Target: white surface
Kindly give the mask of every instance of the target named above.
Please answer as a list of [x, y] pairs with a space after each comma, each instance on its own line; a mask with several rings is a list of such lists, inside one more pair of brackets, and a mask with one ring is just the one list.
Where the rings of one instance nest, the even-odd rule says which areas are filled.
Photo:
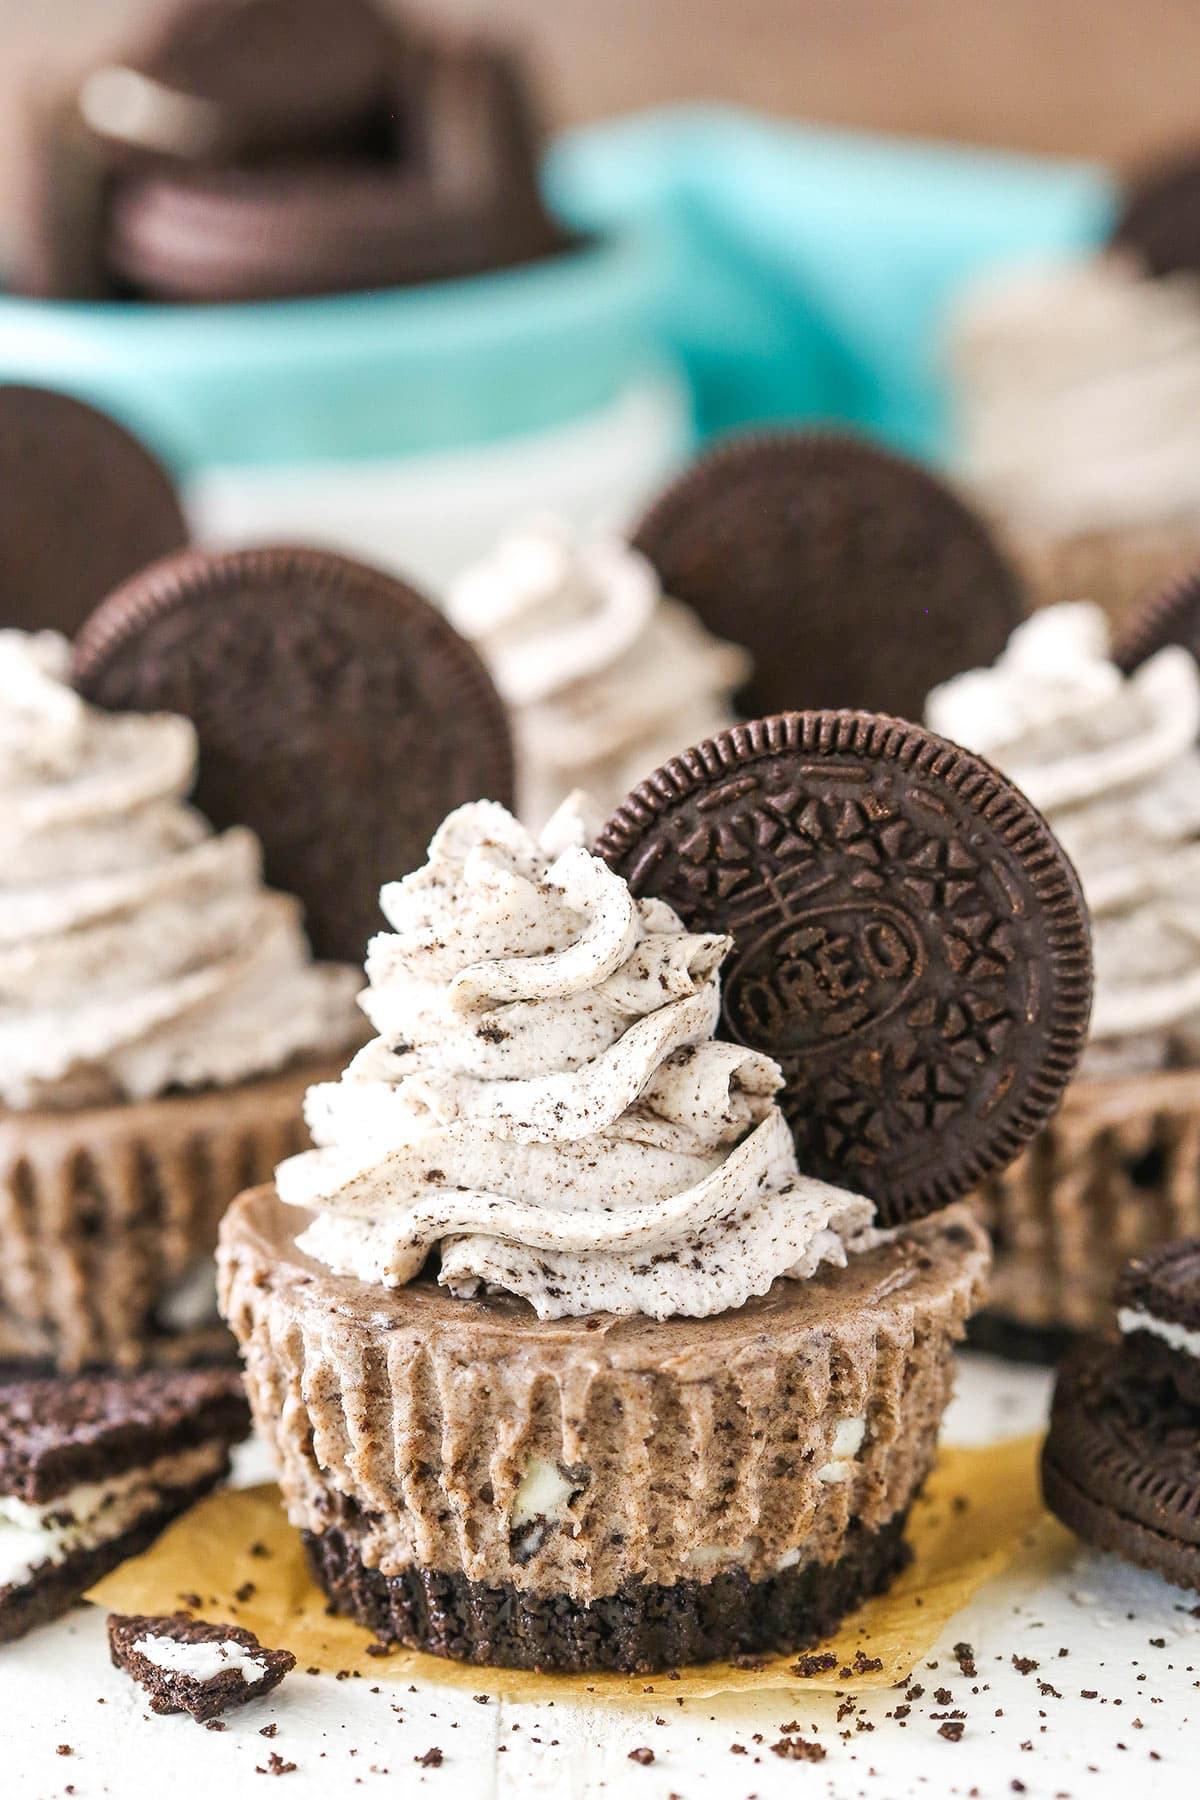
[[391, 568], [436, 594], [464, 567], [480, 558], [515, 520], [551, 512], [582, 532], [623, 526], [686, 456], [690, 434], [688, 403], [679, 380], [668, 374], [633, 385], [609, 408], [563, 426], [490, 445], [399, 459], [285, 466], [213, 468], [189, 483], [186, 499], [194, 535], [202, 542], [223, 545], [284, 542], [319, 543]]
[[[0, 1794], [7, 1800], [52, 1800], [72, 1788], [79, 1800], [167, 1795], [172, 1800], [269, 1796], [261, 1775], [271, 1751], [295, 1765], [279, 1800], [326, 1800], [375, 1791], [444, 1800], [600, 1800], [603, 1795], [628, 1800], [768, 1800], [801, 1794], [823, 1800], [944, 1800], [948, 1796], [1008, 1797], [1019, 1780], [1030, 1797], [1107, 1800], [1194, 1796], [1200, 1725], [1200, 1624], [1192, 1597], [1154, 1577], [1081, 1550], [1068, 1571], [1046, 1584], [1018, 1568], [983, 1591], [951, 1624], [915, 1678], [926, 1690], [903, 1723], [890, 1716], [903, 1697], [896, 1689], [874, 1693], [839, 1721], [836, 1697], [779, 1695], [677, 1704], [665, 1681], [641, 1704], [480, 1704], [450, 1689], [292, 1675], [277, 1694], [229, 1716], [224, 1733], [207, 1733], [187, 1718], [150, 1716], [140, 1689], [108, 1665], [102, 1615], [86, 1611], [0, 1651]], [[976, 1443], [1037, 1429], [1048, 1389], [1044, 1377], [977, 1358], [964, 1358], [960, 1390], [947, 1429], [956, 1441]], [[800, 1766], [773, 1756], [769, 1748], [792, 1720], [828, 1748], [824, 1763]], [[935, 1715], [960, 1707], [968, 1714], [960, 1743], [942, 1740]], [[976, 1679], [961, 1676], [951, 1648], [962, 1639], [975, 1647]], [[414, 1761], [435, 1745], [444, 1752], [442, 1766], [425, 1769]], [[653, 1766], [629, 1762], [630, 1749], [651, 1747]], [[1039, 1668], [1021, 1675], [1012, 1656], [1036, 1658]], [[943, 1683], [954, 1696], [948, 1707], [934, 1698]], [[258, 1728], [271, 1721], [278, 1735], [265, 1741]], [[1062, 1698], [1041, 1693], [1038, 1682], [1050, 1683]]]

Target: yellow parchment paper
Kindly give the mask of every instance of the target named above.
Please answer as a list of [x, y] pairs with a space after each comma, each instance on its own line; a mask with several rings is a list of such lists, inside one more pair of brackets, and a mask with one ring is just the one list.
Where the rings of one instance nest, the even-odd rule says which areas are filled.
[[213, 1621], [234, 1621], [251, 1629], [266, 1645], [291, 1649], [301, 1669], [356, 1673], [375, 1682], [420, 1680], [516, 1699], [597, 1695], [626, 1699], [655, 1696], [704, 1698], [744, 1689], [861, 1691], [904, 1681], [936, 1640], [944, 1624], [1048, 1522], [1039, 1497], [1036, 1466], [1039, 1439], [1026, 1437], [981, 1449], [945, 1449], [909, 1524], [914, 1560], [889, 1593], [864, 1605], [818, 1650], [834, 1654], [833, 1666], [807, 1675], [797, 1672], [795, 1656], [771, 1658], [750, 1669], [716, 1662], [668, 1676], [548, 1676], [460, 1664], [405, 1650], [368, 1656], [369, 1633], [347, 1621], [327, 1616], [325, 1598], [308, 1575], [299, 1535], [286, 1521], [275, 1486], [225, 1491], [210, 1496], [173, 1525], [148, 1552], [121, 1567], [92, 1590], [86, 1598], [115, 1612], [159, 1614], [185, 1608]]

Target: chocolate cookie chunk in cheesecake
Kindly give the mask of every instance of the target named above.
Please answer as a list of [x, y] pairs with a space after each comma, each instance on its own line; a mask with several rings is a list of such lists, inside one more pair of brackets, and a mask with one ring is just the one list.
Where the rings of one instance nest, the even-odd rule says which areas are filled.
[[[378, 1035], [335, 1082], [312, 1089], [306, 1112], [316, 1147], [235, 1204], [222, 1228], [222, 1308], [245, 1353], [252, 1407], [277, 1459], [285, 1501], [332, 1603], [389, 1639], [467, 1660], [552, 1669], [655, 1669], [689, 1660], [808, 1646], [903, 1565], [905, 1516], [932, 1463], [957, 1340], [981, 1298], [989, 1253], [983, 1231], [953, 1199], [972, 1158], [947, 1156], [935, 1181], [927, 1152], [911, 1182], [895, 1163], [871, 1193], [843, 1165], [809, 1165], [779, 1104], [786, 1075], [768, 1046], [720, 1039], [722, 968], [743, 948], [735, 927], [687, 918], [588, 850], [595, 824], [569, 803], [536, 839], [499, 806], [478, 803], [453, 812], [434, 837], [426, 864], [380, 896], [390, 928], [371, 943], [363, 1005]], [[1017, 831], [1006, 787], [967, 822], [934, 768], [922, 789], [939, 805], [901, 811], [907, 857], [861, 863], [865, 878], [843, 898], [837, 843], [818, 834], [807, 876], [839, 906], [835, 962], [856, 910], [876, 961], [868, 1009], [823, 1049], [825, 1085], [813, 1091], [835, 1131], [836, 1076], [894, 1060], [896, 995], [915, 1017], [904, 1075], [954, 1065], [918, 1033], [923, 1010], [949, 1000], [922, 937], [898, 974], [899, 916], [953, 907], [957, 892], [912, 900], [901, 878], [946, 840], [992, 825], [984, 847], [1004, 872], [1007, 913], [991, 892], [987, 956], [1005, 969], [1021, 954], [1030, 985], [991, 989], [990, 1025], [1032, 1014], [1045, 1042], [1000, 1065], [1017, 1094], [975, 1117], [985, 1154], [998, 1157], [1027, 1108], [1049, 1103], [1069, 1069], [1075, 1005], [1087, 1011], [1087, 931], [1057, 850], [1026, 807]], [[782, 881], [771, 823], [800, 830], [799, 767], [736, 859], [766, 890]], [[841, 746], [883, 830], [867, 742]], [[972, 1045], [966, 1112], [986, 1089]], [[744, 767], [712, 793], [717, 803], [753, 778]]]
[[917, 466], [848, 435], [779, 432], [732, 440], [703, 456], [654, 502], [633, 534], [633, 544], [657, 569], [665, 591], [693, 610], [710, 630], [750, 651], [754, 672], [739, 697], [750, 716], [792, 708], [864, 707], [919, 720], [925, 694], [936, 682], [998, 654], [1023, 611], [1020, 584], [984, 524], [945, 484]]
[[0, 1387], [0, 1641], [11, 1640], [67, 1611], [85, 1590], [122, 1561], [146, 1548], [169, 1522], [228, 1474], [230, 1448], [248, 1434], [250, 1419], [239, 1379], [234, 1371], [212, 1370], [21, 1380]]
[[235, 1625], [197, 1620], [185, 1612], [166, 1616], [110, 1615], [107, 1625], [112, 1664], [128, 1673], [147, 1693], [152, 1711], [161, 1714], [189, 1712], [200, 1724], [273, 1691], [296, 1664], [290, 1651], [265, 1648], [251, 1631]]

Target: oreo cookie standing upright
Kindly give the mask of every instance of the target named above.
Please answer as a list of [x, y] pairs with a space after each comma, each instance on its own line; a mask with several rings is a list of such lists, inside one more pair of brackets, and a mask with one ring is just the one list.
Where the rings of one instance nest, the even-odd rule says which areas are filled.
[[384, 881], [419, 864], [436, 825], [453, 806], [481, 797], [512, 801], [512, 753], [504, 708], [478, 658], [433, 606], [400, 580], [330, 553], [297, 547], [216, 553], [192, 552], [157, 563], [112, 595], [89, 621], [76, 644], [75, 679], [84, 696], [111, 710], [175, 711], [193, 719], [201, 754], [196, 803], [215, 825], [249, 824], [262, 840], [267, 879], [303, 900], [310, 937], [318, 956], [358, 962], [379, 922], [376, 897]]
[[1090, 1008], [1091, 966], [1086, 910], [1074, 871], [1043, 820], [1019, 792], [986, 763], [925, 731], [890, 718], [847, 712], [786, 714], [731, 729], [674, 759], [637, 787], [604, 827], [596, 848], [639, 895], [666, 899], [690, 930], [728, 932], [735, 946], [723, 980], [722, 1035], [776, 1058], [787, 1080], [779, 1101], [793, 1129], [801, 1171], [867, 1194], [887, 1226], [920, 1216], [968, 1192], [984, 1175], [1007, 1164], [1055, 1108], [1083, 1050]]
[[1023, 613], [1020, 584], [983, 523], [949, 488], [918, 466], [848, 435], [780, 432], [732, 440], [701, 458], [654, 503], [636, 528], [632, 542], [656, 566], [666, 592], [693, 608], [712, 631], [750, 649], [756, 670], [741, 699], [747, 715], [767, 714], [791, 708], [862, 707], [918, 719], [928, 689], [964, 668], [992, 662]]
[[188, 542], [188, 526], [172, 479], [148, 448], [114, 419], [68, 394], [29, 386], [0, 384], [0, 626], [59, 630], [70, 636], [107, 593], [148, 563], [180, 548]]

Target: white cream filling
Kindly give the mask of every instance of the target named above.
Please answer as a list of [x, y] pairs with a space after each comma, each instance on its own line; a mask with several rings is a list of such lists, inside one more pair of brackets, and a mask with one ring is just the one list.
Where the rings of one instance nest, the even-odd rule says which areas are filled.
[[816, 1478], [823, 1483], [831, 1484], [845, 1481], [853, 1474], [855, 1461], [865, 1440], [867, 1422], [865, 1417], [860, 1416], [838, 1421], [831, 1447], [831, 1458], [816, 1471]]
[[13, 1496], [0, 1496], [0, 1588], [23, 1584], [42, 1564], [63, 1562], [75, 1552], [92, 1549], [116, 1537], [157, 1506], [163, 1489], [188, 1487], [219, 1470], [227, 1454], [224, 1441], [215, 1440], [101, 1482], [84, 1483], [41, 1505], [33, 1505]]
[[518, 1530], [540, 1518], [550, 1522], [561, 1522], [561, 1516], [579, 1485], [568, 1480], [554, 1463], [533, 1454], [529, 1459], [525, 1473], [514, 1496], [510, 1518], [511, 1529]]
[[202, 1643], [181, 1642], [167, 1636], [147, 1636], [136, 1640], [132, 1646], [133, 1652], [142, 1656], [159, 1670], [207, 1683], [231, 1668], [248, 1684], [260, 1678], [267, 1666], [263, 1657], [247, 1650], [234, 1639]]
[[1141, 1309], [1123, 1307], [1118, 1310], [1117, 1320], [1120, 1331], [1126, 1335], [1137, 1332], [1144, 1332], [1160, 1339], [1173, 1349], [1195, 1358], [1200, 1358], [1200, 1330], [1188, 1328], [1174, 1322], [1161, 1319]]

